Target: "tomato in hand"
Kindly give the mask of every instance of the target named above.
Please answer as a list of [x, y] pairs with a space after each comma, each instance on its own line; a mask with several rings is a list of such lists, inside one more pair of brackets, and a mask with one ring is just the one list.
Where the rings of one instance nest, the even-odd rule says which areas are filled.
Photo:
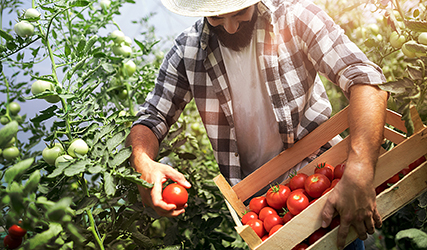
[[270, 231], [274, 226], [279, 225], [283, 225], [284, 223], [281, 217], [277, 214], [271, 214], [266, 217], [263, 222], [264, 223], [264, 227], [267, 232], [271, 232]]
[[330, 187], [331, 183], [329, 179], [324, 175], [322, 174], [313, 174], [307, 178], [305, 182], [305, 189], [309, 195], [313, 198], [317, 198], [320, 197], [325, 190]]
[[288, 211], [294, 215], [296, 215], [298, 214], [307, 207], [308, 207], [309, 203], [309, 199], [303, 193], [299, 191], [293, 191], [290, 195], [287, 201], [287, 208], [290, 210]]
[[27, 232], [25, 229], [15, 224], [8, 229], [9, 236], [10, 235], [14, 238], [20, 238], [24, 237]]
[[325, 228], [319, 228], [319, 229], [312, 233], [309, 237], [308, 242], [309, 240], [309, 245], [311, 245], [321, 238], [327, 233], [329, 232], [329, 230]]
[[275, 209], [271, 207], [267, 207], [269, 206], [262, 208], [259, 213], [258, 218], [259, 219], [262, 221], [264, 221], [264, 220], [267, 216], [275, 214], [277, 215], [277, 213]]
[[262, 221], [258, 219], [253, 219], [249, 221], [248, 221], [247, 225], [251, 227], [260, 238], [261, 238], [265, 235], [265, 231], [264, 226]]
[[270, 188], [267, 192], [266, 197], [267, 204], [271, 207], [277, 210], [281, 210], [282, 208], [286, 206], [286, 202], [288, 197], [291, 192], [290, 188], [284, 185], [275, 185]]
[[22, 241], [22, 237], [16, 238], [12, 237], [11, 235], [7, 235], [4, 239], [4, 246], [8, 249], [15, 249], [19, 247], [21, 245]]
[[334, 169], [334, 179], [341, 179], [345, 169], [345, 163], [340, 163], [342, 164], [338, 164]]
[[289, 184], [290, 189], [293, 191], [297, 189], [304, 188], [304, 184], [306, 179], [308, 176], [308, 175], [303, 173], [299, 173], [291, 177]]
[[249, 204], [249, 208], [251, 212], [252, 211], [258, 214], [259, 214], [260, 210], [265, 207], [268, 206], [266, 199], [267, 198], [263, 196], [259, 196], [259, 197], [252, 198]]
[[334, 178], [334, 167], [332, 165], [325, 163], [321, 163], [315, 168], [315, 172], [313, 173], [319, 173], [325, 175], [331, 182]]
[[254, 219], [258, 219], [258, 215], [254, 212], [250, 211], [246, 213], [242, 216], [242, 217], [241, 221], [243, 225], [246, 225], [249, 220]]
[[182, 186], [177, 183], [172, 183], [165, 187], [163, 190], [162, 196], [164, 201], [169, 204], [175, 204], [177, 208], [181, 208], [187, 203], [188, 199], [188, 193], [186, 189]]

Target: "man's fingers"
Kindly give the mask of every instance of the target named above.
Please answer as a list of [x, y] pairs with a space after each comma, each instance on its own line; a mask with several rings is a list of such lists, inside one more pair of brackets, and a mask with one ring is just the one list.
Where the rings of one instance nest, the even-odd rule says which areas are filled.
[[168, 172], [167, 175], [170, 179], [176, 182], [186, 188], [186, 189], [191, 188], [191, 184], [188, 182], [183, 174], [176, 170], [171, 167], [170, 167]]
[[346, 241], [346, 238], [348, 234], [350, 225], [341, 218], [340, 223], [340, 225], [338, 229], [337, 240], [337, 245], [338, 249], [343, 249], [345, 245]]
[[331, 203], [328, 198], [322, 212], [322, 227], [325, 228], [329, 226], [332, 220], [335, 210], [335, 209], [332, 203]]
[[373, 218], [375, 225], [376, 228], [381, 228], [382, 224], [382, 220], [381, 216], [378, 211], [379, 210], [375, 209], [373, 214]]

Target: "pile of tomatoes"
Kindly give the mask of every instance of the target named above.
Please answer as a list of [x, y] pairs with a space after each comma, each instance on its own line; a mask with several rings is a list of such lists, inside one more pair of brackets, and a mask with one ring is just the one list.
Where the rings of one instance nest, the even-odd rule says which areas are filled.
[[[273, 234], [294, 217], [323, 195], [332, 189], [340, 181], [345, 169], [345, 163], [341, 163], [334, 167], [326, 163], [320, 163], [315, 169], [313, 174], [309, 175], [302, 173], [296, 173], [292, 175], [290, 181], [285, 184], [272, 185], [264, 196], [253, 197], [249, 204], [249, 210], [243, 216], [241, 220], [242, 224], [250, 226], [263, 241]], [[315, 242], [328, 232], [339, 225], [339, 216], [336, 216], [332, 221], [329, 228], [321, 228], [311, 234], [306, 240], [292, 249], [304, 249]], [[419, 159], [379, 186], [376, 191], [380, 192], [392, 184], [396, 183], [402, 176], [407, 174], [427, 159], [424, 156]]]
[[26, 235], [27, 231], [23, 228], [18, 225], [14, 224], [8, 230], [8, 234], [4, 239], [4, 245], [6, 248], [7, 249], [14, 249], [18, 248], [21, 244], [24, 236]]

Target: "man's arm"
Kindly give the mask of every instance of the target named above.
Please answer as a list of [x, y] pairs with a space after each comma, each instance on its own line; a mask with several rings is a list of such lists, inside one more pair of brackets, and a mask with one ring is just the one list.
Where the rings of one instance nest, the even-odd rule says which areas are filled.
[[132, 145], [132, 154], [129, 160], [133, 168], [138, 172], [142, 174], [141, 178], [146, 181], [154, 184], [153, 189], [148, 189], [138, 186], [141, 197], [144, 204], [151, 207], [161, 216], [165, 216], [169, 217], [173, 216], [177, 216], [185, 211], [184, 208], [177, 209], [175, 205], [165, 203], [162, 198], [162, 186], [169, 178], [187, 188], [191, 188], [191, 185], [180, 172], [167, 165], [156, 162], [154, 160], [158, 153], [159, 147], [158, 139], [152, 131], [147, 127], [143, 125], [136, 125], [132, 127], [130, 134], [127, 136], [126, 145], [128, 146]]
[[381, 227], [381, 219], [376, 208], [376, 195], [373, 183], [375, 172], [375, 168], [379, 154], [379, 150], [383, 139], [383, 128], [385, 121], [387, 102], [387, 93], [372, 85], [355, 85], [350, 88], [349, 122], [350, 134], [350, 147], [344, 175], [329, 196], [323, 211], [323, 227], [328, 227], [336, 210], [340, 215], [340, 226], [338, 232], [338, 239], [337, 244], [340, 249], [344, 246], [346, 237], [348, 233], [350, 225], [354, 226], [360, 239], [365, 240], [367, 237], [366, 231], [370, 234], [374, 233], [374, 227]]

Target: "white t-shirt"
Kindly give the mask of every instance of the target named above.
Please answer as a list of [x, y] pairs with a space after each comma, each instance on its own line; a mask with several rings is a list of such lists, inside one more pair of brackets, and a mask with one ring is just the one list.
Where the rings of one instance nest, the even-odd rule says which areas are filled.
[[253, 38], [249, 46], [238, 52], [232, 50], [220, 45], [221, 52], [223, 56], [226, 69], [230, 84], [235, 127], [238, 151], [240, 156], [240, 161], [243, 178], [280, 153], [283, 149], [283, 143], [280, 136], [278, 126], [264, 80], [261, 75], [256, 54], [256, 45]]

